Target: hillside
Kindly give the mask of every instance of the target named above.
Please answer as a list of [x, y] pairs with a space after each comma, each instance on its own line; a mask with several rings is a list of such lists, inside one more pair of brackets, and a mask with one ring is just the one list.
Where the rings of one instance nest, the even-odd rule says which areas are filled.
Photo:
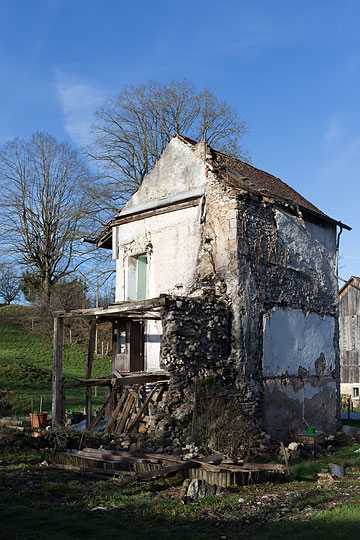
[[[43, 396], [43, 410], [51, 411], [52, 352], [52, 338], [36, 334], [32, 331], [26, 309], [21, 306], [10, 311], [7, 306], [0, 309], [0, 416], [9, 415], [21, 415], [30, 413], [32, 396], [34, 400], [35, 408], [39, 407], [40, 397]], [[63, 360], [63, 368], [64, 378], [67, 382], [84, 376], [87, 350], [85, 345], [65, 343], [64, 347]], [[77, 410], [83, 410], [85, 403], [85, 389], [71, 389], [66, 392], [66, 408]], [[93, 365], [93, 377], [107, 376], [111, 370], [111, 364], [110, 357], [95, 357]], [[104, 394], [104, 389], [98, 389], [94, 402], [95, 406], [103, 404]]]

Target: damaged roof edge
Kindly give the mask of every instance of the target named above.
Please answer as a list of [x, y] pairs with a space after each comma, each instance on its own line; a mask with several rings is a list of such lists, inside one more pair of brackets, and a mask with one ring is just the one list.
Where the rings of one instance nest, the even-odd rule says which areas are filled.
[[124, 208], [124, 211], [119, 213], [114, 219], [107, 223], [103, 230], [91, 243], [95, 243], [99, 247], [109, 249], [113, 248], [111, 239], [112, 235], [112, 227], [117, 223], [121, 222], [123, 217], [125, 218], [167, 207], [172, 207], [179, 203], [183, 203], [201, 198], [204, 194], [204, 185], [203, 187], [186, 192], [181, 193], [164, 199], [151, 201], [142, 205], [138, 205], [128, 209]]
[[[177, 203], [199, 198], [204, 194], [204, 189], [202, 188], [186, 193], [187, 197], [174, 196], [160, 201], [153, 201], [147, 204], [134, 207], [129, 211], [117, 216], [107, 224], [101, 233], [94, 239], [84, 239], [84, 241], [96, 244], [98, 248], [112, 249], [112, 228], [117, 223], [121, 223], [121, 218], [124, 217], [124, 218], [145, 212], [162, 208], [168, 206], [174, 205]], [[271, 197], [278, 204], [298, 208], [302, 213], [310, 215], [320, 220], [340, 227], [341, 229], [352, 230], [351, 227], [324, 214], [316, 212], [293, 201], [276, 196], [270, 192], [266, 193], [259, 190], [255, 195], [262, 197]]]
[[147, 203], [141, 204], [127, 209], [126, 206], [116, 217], [120, 218], [124, 216], [128, 216], [148, 210], [154, 209], [173, 204], [175, 203], [202, 196], [204, 193], [204, 186], [187, 192], [183, 192], [163, 199], [150, 201]]

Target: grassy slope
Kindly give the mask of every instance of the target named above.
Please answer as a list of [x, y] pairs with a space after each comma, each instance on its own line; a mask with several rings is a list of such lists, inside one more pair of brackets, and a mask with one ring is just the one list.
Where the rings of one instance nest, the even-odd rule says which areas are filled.
[[[52, 342], [50, 338], [43, 337], [21, 328], [15, 324], [0, 319], [0, 389], [2, 393], [2, 401], [0, 401], [0, 415], [9, 414], [29, 414], [32, 395], [34, 399], [35, 407], [39, 406], [40, 396], [43, 396], [43, 410], [51, 410], [52, 351]], [[63, 370], [65, 381], [76, 379], [84, 376], [87, 350], [84, 346], [67, 344], [64, 349], [63, 360]], [[84, 409], [84, 389], [68, 390], [66, 396], [66, 407], [78, 410]], [[98, 357], [94, 359], [92, 376], [98, 377], [110, 374], [111, 364], [109, 358]], [[99, 388], [97, 396], [94, 401], [95, 405], [103, 403], [104, 390]], [[6, 404], [11, 404], [11, 410], [7, 410]]]

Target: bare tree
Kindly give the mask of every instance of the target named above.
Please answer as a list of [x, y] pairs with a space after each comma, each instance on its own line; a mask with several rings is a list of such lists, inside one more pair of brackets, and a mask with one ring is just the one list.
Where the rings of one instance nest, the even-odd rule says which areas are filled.
[[20, 291], [20, 278], [14, 270], [13, 264], [6, 262], [0, 264], [0, 297], [4, 299], [5, 304], [9, 304], [16, 299]]
[[50, 305], [51, 288], [55, 283], [75, 270], [82, 262], [76, 261], [76, 241], [83, 232], [84, 221], [88, 219], [82, 187], [89, 178], [88, 170], [76, 152], [66, 143], [58, 143], [54, 137], [42, 132], [36, 132], [29, 141], [15, 139], [7, 143], [0, 152], [0, 181], [3, 237], [8, 251], [16, 261], [31, 269], [40, 277], [41, 303], [43, 307]]
[[147, 173], [153, 168], [174, 133], [185, 135], [197, 141], [206, 140], [212, 146], [237, 158], [245, 158], [244, 153], [240, 145], [240, 140], [245, 131], [245, 123], [240, 119], [236, 110], [228, 105], [226, 101], [220, 101], [209, 89], [198, 93], [193, 85], [184, 79], [180, 82], [172, 81], [167, 85], [151, 81], [145, 84], [125, 87], [117, 97], [108, 100], [96, 113], [96, 122], [94, 126], [94, 144], [88, 150], [88, 156], [97, 162], [103, 169], [107, 184], [101, 183], [102, 190], [93, 184], [93, 199], [99, 207], [105, 203], [112, 212], [117, 211], [120, 203], [126, 200], [131, 192], [138, 187]]

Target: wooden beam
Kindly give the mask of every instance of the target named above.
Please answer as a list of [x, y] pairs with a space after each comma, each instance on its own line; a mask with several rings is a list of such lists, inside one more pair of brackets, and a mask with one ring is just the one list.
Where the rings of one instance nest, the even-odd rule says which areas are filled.
[[[121, 483], [127, 483], [145, 481], [152, 478], [159, 476], [166, 476], [171, 473], [176, 472], [181, 470], [185, 470], [199, 467], [199, 465], [192, 461], [184, 461], [186, 462], [177, 463], [173, 465], [161, 467], [157, 469], [142, 473], [137, 474], [131, 477], [127, 476], [123, 478], [120, 477], [123, 473], [122, 471], [116, 471], [119, 475], [119, 478], [111, 478]], [[126, 472], [123, 474], [126, 475]]]
[[121, 410], [128, 395], [128, 392], [125, 390], [118, 403], [114, 410], [112, 415], [105, 430], [105, 433], [110, 433], [117, 420], [119, 414]]
[[54, 321], [53, 354], [53, 365], [52, 388], [52, 426], [64, 424], [65, 414], [65, 402], [62, 378], [62, 367], [63, 345], [63, 318], [55, 318]]
[[148, 372], [150, 373], [145, 373], [137, 375], [124, 376], [123, 378], [117, 378], [113, 379], [113, 385], [116, 387], [128, 385], [138, 384], [142, 384], [155, 382], [168, 383], [165, 373], [164, 375], [158, 375]]
[[135, 402], [135, 398], [133, 394], [129, 392], [127, 400], [125, 404], [118, 423], [115, 429], [115, 433], [117, 434], [121, 434], [125, 432], [125, 427], [130, 416], [133, 406]]
[[118, 315], [120, 316], [133, 313], [135, 315], [148, 312], [163, 307], [166, 302], [166, 296], [164, 295], [155, 298], [138, 301], [121, 302], [110, 306], [106, 308], [101, 307], [95, 308], [81, 309], [66, 311], [60, 311], [54, 312], [54, 316], [66, 318], [73, 317], [85, 317], [87, 316], [92, 317], [99, 316], [103, 317], [107, 315]]
[[[85, 374], [85, 379], [89, 379], [91, 376], [92, 366], [95, 349], [96, 325], [96, 321], [94, 318], [90, 323], [89, 343], [88, 350], [87, 360]], [[91, 424], [92, 412], [92, 387], [88, 386], [86, 389], [86, 429], [88, 429]]]
[[97, 475], [104, 475], [113, 477], [116, 473], [117, 474], [121, 473], [121, 476], [135, 476], [137, 472], [129, 471], [119, 471], [115, 469], [94, 468], [88, 467], [77, 466], [69, 464], [51, 463], [49, 467], [60, 469], [76, 472], [85, 473], [89, 473]]
[[110, 392], [104, 403], [98, 412], [89, 425], [88, 429], [89, 431], [93, 430], [96, 425], [97, 424], [106, 408], [109, 404], [113, 397], [113, 393], [111, 392]]
[[144, 401], [143, 405], [141, 407], [135, 418], [128, 428], [128, 433], [130, 433], [135, 429], [136, 429], [139, 422], [146, 408], [158, 387], [156, 385], [149, 393]]

